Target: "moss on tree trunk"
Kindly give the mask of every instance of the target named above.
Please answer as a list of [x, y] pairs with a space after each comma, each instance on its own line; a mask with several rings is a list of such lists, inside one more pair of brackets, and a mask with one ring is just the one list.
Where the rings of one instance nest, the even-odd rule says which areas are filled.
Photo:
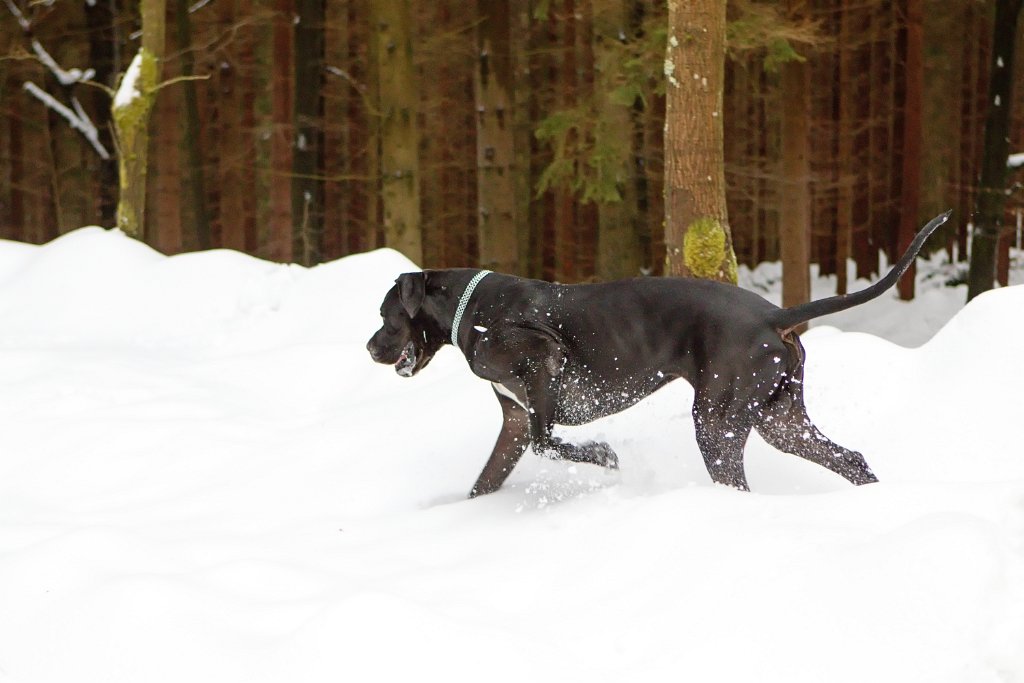
[[120, 195], [117, 212], [117, 226], [130, 236], [143, 239], [145, 208], [149, 117], [154, 103], [159, 72], [156, 57], [147, 49], [141, 47], [135, 58], [140, 64], [130, 66], [126, 76], [136, 67], [138, 72], [132, 96], [120, 101], [116, 98], [112, 108], [112, 117], [119, 144], [119, 181]]
[[726, 230], [720, 221], [711, 217], [704, 217], [696, 220], [686, 227], [683, 237], [683, 260], [687, 269], [692, 276], [735, 283], [737, 279], [737, 262], [727, 236]]

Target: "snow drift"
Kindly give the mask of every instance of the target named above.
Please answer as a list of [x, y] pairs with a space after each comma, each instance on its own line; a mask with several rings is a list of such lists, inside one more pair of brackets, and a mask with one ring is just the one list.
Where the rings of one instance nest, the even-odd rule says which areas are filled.
[[[906, 348], [872, 335], [823, 327], [808, 332], [807, 402], [811, 415], [828, 436], [865, 454], [882, 483], [859, 488], [752, 438], [746, 453], [752, 495], [712, 486], [693, 440], [689, 387], [677, 382], [625, 413], [562, 434], [607, 440], [621, 455], [621, 473], [526, 456], [503, 490], [480, 500], [464, 500], [496, 437], [501, 414], [487, 384], [472, 378], [457, 352], [445, 348], [424, 373], [409, 381], [368, 360], [364, 342], [377, 327], [379, 301], [397, 274], [414, 266], [386, 249], [308, 269], [272, 264], [224, 250], [166, 258], [116, 232], [86, 227], [42, 247], [0, 242], [0, 681], [319, 681], [417, 680], [1024, 681], [1024, 468], [1020, 397], [1024, 381], [1024, 286], [992, 291], [962, 310], [920, 348]], [[887, 297], [860, 330], [886, 319], [895, 333], [929, 337], [937, 318]], [[925, 287], [929, 311], [954, 311], [963, 300], [963, 289]]]

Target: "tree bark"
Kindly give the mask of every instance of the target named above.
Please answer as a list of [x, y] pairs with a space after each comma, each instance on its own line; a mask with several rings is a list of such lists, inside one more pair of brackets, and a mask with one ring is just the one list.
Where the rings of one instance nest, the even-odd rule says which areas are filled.
[[[325, 79], [323, 98], [323, 152], [321, 156], [325, 178], [323, 193], [323, 233], [321, 239], [321, 260], [332, 260], [348, 254], [347, 231], [356, 183], [351, 179], [352, 161], [348, 153], [349, 141], [354, 127], [348, 117], [349, 102], [354, 93], [352, 83], [348, 79], [328, 75]], [[324, 64], [332, 69], [343, 69], [350, 79], [352, 66], [348, 58], [351, 41], [349, 26], [349, 13], [354, 3], [325, 3]]]
[[[562, 186], [552, 188], [553, 201], [554, 255], [555, 261], [554, 280], [561, 282], [574, 282], [578, 280], [579, 266], [578, 259], [580, 231], [577, 221], [577, 201], [571, 190]], [[576, 16], [576, 0], [561, 0], [561, 25], [556, 24], [556, 52], [561, 58], [556, 71], [555, 84], [558, 106], [564, 110], [572, 110], [578, 102], [576, 38], [577, 27]], [[568, 131], [566, 147], [571, 149], [576, 143], [576, 131]]]
[[[779, 191], [779, 207], [780, 213], [779, 238], [783, 273], [782, 294], [782, 307], [790, 307], [810, 300], [810, 218], [811, 214], [810, 179], [810, 143], [809, 136], [810, 114], [810, 67], [804, 61], [788, 61], [781, 67], [781, 88], [784, 105], [781, 114], [781, 168], [782, 180]], [[805, 323], [796, 329], [800, 332], [807, 328]]]
[[518, 271], [518, 249], [516, 229], [516, 206], [514, 124], [514, 78], [510, 47], [511, 12], [509, 0], [477, 0], [476, 61], [474, 76], [474, 89], [476, 104], [476, 125], [479, 265], [484, 268], [511, 273]]
[[291, 198], [292, 155], [293, 151], [292, 65], [294, 57], [292, 26], [294, 7], [294, 0], [273, 0], [274, 15], [271, 37], [270, 91], [271, 125], [270, 135], [267, 222], [263, 247], [265, 257], [280, 262], [290, 262], [293, 258], [293, 236], [294, 228]]
[[[96, 71], [94, 78], [96, 82], [109, 86], [115, 85], [115, 55], [116, 33], [114, 29], [115, 20], [110, 2], [97, 2], [92, 4], [85, 3], [84, 7], [89, 39], [89, 63]], [[118, 172], [118, 161], [113, 156], [106, 160], [97, 158], [90, 163], [98, 165], [98, 176], [96, 206], [96, 224], [106, 226], [115, 225], [116, 219]], [[101, 89], [95, 88], [87, 98], [91, 100], [91, 116], [109, 109], [109, 97]], [[99, 132], [101, 142], [108, 151], [114, 149], [109, 126], [101, 126]]]
[[134, 82], [136, 95], [129, 94], [120, 101], [115, 97], [112, 113], [119, 142], [119, 156], [120, 196], [117, 214], [117, 226], [129, 235], [145, 241], [146, 184], [148, 165], [149, 123], [160, 72], [160, 62], [163, 56], [165, 23], [165, 0], [141, 0], [142, 26], [142, 46], [125, 74], [132, 74], [134, 68], [138, 72]]
[[837, 154], [835, 178], [838, 190], [836, 217], [836, 254], [837, 294], [846, 294], [848, 290], [848, 259], [852, 257], [853, 207], [854, 184], [856, 179], [856, 164], [854, 158], [854, 139], [856, 128], [855, 108], [858, 95], [856, 90], [857, 80], [855, 65], [855, 50], [851, 40], [856, 36], [857, 25], [853, 24], [859, 10], [854, 10], [851, 0], [841, 0], [841, 13], [839, 17], [838, 72], [838, 105]]
[[[182, 175], [178, 126], [181, 103], [180, 92], [173, 88], [167, 88], [155, 102], [155, 128], [162, 132], [154, 138], [152, 146], [153, 157], [151, 167], [152, 175], [148, 195], [152, 209], [149, 213], [149, 243], [160, 252], [168, 255], [180, 253], [183, 249], [182, 230], [183, 223]], [[174, 78], [174, 72], [165, 64], [163, 79]], [[169, 50], [174, 51], [177, 47], [170, 43]]]
[[979, 191], [977, 195], [975, 227], [971, 244], [971, 255], [968, 279], [968, 301], [994, 286], [997, 250], [1006, 198], [1007, 160], [1009, 149], [1009, 129], [1012, 101], [1013, 72], [1017, 24], [1022, 4], [1022, 0], [997, 0], [993, 37], [993, 44], [989, 93], [989, 109], [986, 121]]
[[[183, 214], [188, 217], [184, 220], [191, 228], [192, 235], [181, 234], [184, 246], [200, 249], [208, 249], [212, 246], [209, 215], [206, 195], [203, 160], [200, 150], [201, 134], [196, 81], [186, 80], [177, 87], [183, 88], [184, 110], [180, 116], [182, 132], [181, 149], [183, 160], [181, 179]], [[181, 53], [181, 74], [188, 77], [195, 75], [195, 60], [193, 51], [191, 23], [188, 10], [191, 0], [173, 0], [175, 7], [175, 30], [178, 49]]]
[[737, 275], [725, 198], [722, 101], [724, 77], [726, 11], [726, 0], [669, 0], [668, 42], [664, 70], [667, 81], [667, 99], [665, 145], [665, 216], [666, 274], [694, 276], [735, 283]]
[[323, 143], [323, 105], [321, 97], [324, 55], [324, 0], [296, 0], [296, 21], [294, 29], [295, 53], [294, 76], [295, 90], [294, 107], [295, 137], [291, 188], [292, 198], [292, 212], [295, 224], [293, 254], [296, 261], [309, 267], [321, 259], [320, 237], [322, 233], [323, 201], [323, 182], [318, 177], [322, 169]]
[[379, 102], [380, 124], [380, 166], [384, 232], [387, 246], [397, 249], [417, 264], [422, 263], [422, 244], [419, 205], [419, 173], [416, 75], [411, 42], [412, 26], [409, 0], [376, 0], [370, 3], [374, 53]]
[[622, 51], [615, 49], [616, 45], [627, 40], [633, 33], [631, 25], [632, 0], [606, 0], [595, 5], [594, 20], [594, 49], [597, 84], [595, 95], [598, 99], [599, 141], [609, 159], [605, 165], [612, 174], [618, 199], [607, 199], [598, 203], [598, 221], [596, 273], [599, 279], [608, 280], [638, 276], [644, 263], [639, 236], [638, 188], [637, 189], [633, 147], [637, 128], [632, 104], [615, 100], [615, 90], [621, 85], [619, 77]]
[[[211, 118], [215, 123], [214, 131], [220, 147], [215, 170], [216, 187], [219, 191], [217, 218], [219, 239], [218, 246], [244, 252], [247, 246], [246, 233], [246, 218], [249, 200], [244, 190], [243, 176], [247, 171], [245, 160], [248, 140], [243, 131], [243, 92], [245, 87], [243, 59], [245, 41], [240, 27], [234, 27], [239, 36], [238, 48], [220, 58], [212, 87], [217, 95], [212, 103], [215, 113]], [[218, 11], [219, 29], [230, 32], [235, 21], [235, 10], [240, 8], [237, 0], [223, 0], [213, 7]]]
[[[897, 253], [902, 254], [909, 246], [917, 230], [921, 198], [921, 164], [923, 131], [922, 120], [924, 77], [923, 50], [923, 0], [907, 0], [904, 114], [902, 166], [901, 206]], [[897, 287], [901, 300], [910, 300], [914, 298], [916, 268], [913, 261]]]
[[536, 99], [531, 83], [531, 62], [530, 50], [533, 36], [530, 0], [511, 0], [510, 7], [514, 29], [510, 37], [510, 52], [512, 56], [514, 104], [513, 109], [513, 128], [515, 207], [515, 228], [517, 239], [518, 274], [529, 277], [539, 276], [539, 269], [531, 258], [531, 237], [535, 227], [531, 220], [533, 192], [531, 155], [533, 142], [532, 113]]

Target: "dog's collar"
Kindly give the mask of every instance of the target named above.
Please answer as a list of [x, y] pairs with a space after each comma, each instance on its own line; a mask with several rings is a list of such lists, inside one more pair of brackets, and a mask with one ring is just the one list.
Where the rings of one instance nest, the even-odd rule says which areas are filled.
[[451, 341], [453, 345], [458, 346], [457, 339], [460, 324], [466, 308], [474, 290], [482, 279], [492, 272], [488, 270], [480, 270], [469, 282], [460, 299], [453, 319], [451, 333]]

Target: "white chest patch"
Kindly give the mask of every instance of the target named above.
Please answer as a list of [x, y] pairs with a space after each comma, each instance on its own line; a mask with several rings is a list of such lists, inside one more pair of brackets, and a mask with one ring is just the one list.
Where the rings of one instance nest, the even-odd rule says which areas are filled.
[[497, 393], [512, 400], [522, 408], [526, 409], [526, 407], [516, 394], [502, 384], [496, 382], [492, 382], [492, 386]]

